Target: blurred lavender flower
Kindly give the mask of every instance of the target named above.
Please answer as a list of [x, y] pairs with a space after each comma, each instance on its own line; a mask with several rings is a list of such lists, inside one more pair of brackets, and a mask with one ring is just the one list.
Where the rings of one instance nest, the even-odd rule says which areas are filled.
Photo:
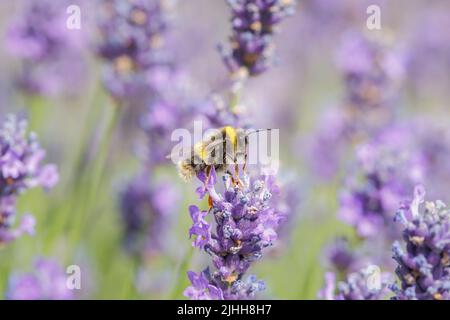
[[100, 37], [97, 50], [98, 54], [107, 62], [104, 72], [104, 85], [113, 97], [120, 99], [134, 99], [139, 98], [146, 94], [149, 89], [151, 78], [150, 70], [152, 66], [165, 64], [169, 63], [166, 50], [162, 50], [164, 39], [161, 35], [167, 31], [169, 20], [169, 11], [171, 0], [137, 0], [133, 1], [109, 0], [102, 0], [98, 22]]
[[8, 48], [11, 53], [22, 60], [22, 71], [19, 78], [19, 85], [25, 90], [33, 94], [53, 95], [66, 94], [76, 94], [82, 83], [83, 76], [86, 71], [81, 49], [83, 45], [83, 39], [78, 32], [74, 32], [66, 27], [66, 9], [69, 4], [73, 4], [74, 1], [31, 0], [25, 2], [23, 11], [12, 21], [7, 34], [6, 43]]
[[[302, 10], [299, 10], [300, 21], [299, 30], [304, 32], [303, 37], [304, 35], [306, 41], [314, 40], [315, 41], [327, 39], [328, 42], [336, 38], [337, 32], [344, 30], [352, 23], [352, 12], [355, 8], [355, 2], [343, 0], [337, 3], [336, 1], [330, 0], [304, 0], [302, 3]], [[327, 28], [323, 28], [326, 24]]]
[[141, 156], [147, 167], [164, 164], [167, 163], [167, 156], [171, 153], [172, 145], [167, 143], [171, 138], [172, 132], [178, 128], [190, 128], [194, 119], [198, 116], [200, 108], [204, 108], [202, 104], [197, 103], [194, 93], [194, 89], [191, 87], [192, 81], [183, 71], [174, 67], [164, 66], [156, 66], [152, 68], [152, 79], [153, 97], [147, 101], [146, 107], [139, 120], [140, 126], [146, 134], [146, 146], [140, 150]]
[[36, 135], [32, 133], [27, 136], [27, 121], [18, 119], [15, 115], [9, 115], [6, 120], [0, 128], [0, 243], [8, 243], [24, 233], [34, 234], [34, 218], [29, 215], [24, 215], [18, 229], [12, 230], [10, 229], [15, 219], [16, 198], [27, 189], [37, 187], [42, 187], [47, 190], [53, 187], [58, 181], [58, 173], [55, 165], [51, 164], [45, 165], [40, 165], [45, 156], [45, 151], [40, 148]]
[[441, 198], [446, 196], [446, 191], [449, 187], [450, 177], [450, 168], [448, 160], [450, 156], [450, 131], [445, 120], [441, 121], [437, 119], [421, 117], [414, 122], [414, 135], [417, 146], [422, 154], [424, 161], [426, 164], [426, 181], [423, 183], [427, 185], [427, 193], [434, 198]]
[[345, 37], [341, 46], [337, 53], [336, 60], [337, 66], [344, 78], [346, 89], [346, 99], [347, 107], [355, 111], [359, 110], [366, 112], [379, 108], [388, 108], [384, 111], [392, 114], [393, 110], [392, 101], [393, 95], [396, 91], [398, 83], [403, 79], [404, 71], [404, 64], [403, 59], [398, 52], [391, 50], [387, 50], [387, 46], [381, 41], [375, 41], [359, 33], [349, 33]]
[[222, 97], [216, 94], [207, 97], [199, 106], [199, 111], [201, 111], [201, 118], [206, 124], [206, 128], [220, 128], [226, 126], [231, 125], [237, 128], [245, 128], [249, 127], [248, 119], [247, 110], [232, 110]]
[[325, 274], [325, 286], [318, 294], [319, 298], [330, 300], [381, 300], [386, 297], [389, 291], [388, 288], [388, 284], [390, 280], [390, 275], [387, 273], [380, 273], [379, 278], [374, 280], [380, 283], [371, 283], [372, 279], [369, 278], [373, 275], [373, 266], [369, 266], [356, 272], [349, 274], [346, 280], [339, 282], [336, 289], [336, 278], [334, 273], [330, 272]]
[[11, 197], [7, 197], [5, 198], [0, 198], [0, 245], [6, 244], [18, 238], [24, 234], [34, 235], [35, 220], [33, 216], [29, 214], [23, 215], [21, 221], [16, 229], [11, 229], [15, 219], [16, 214], [15, 207], [15, 198]]
[[374, 265], [380, 266], [385, 270], [386, 270], [392, 273], [395, 267], [391, 257], [388, 253], [389, 251], [389, 247], [392, 243], [391, 239], [387, 239], [381, 235], [380, 237], [373, 237], [365, 241], [359, 241], [350, 247], [350, 246], [346, 238], [337, 238], [324, 249], [324, 265], [326, 269], [334, 272], [338, 280], [344, 280], [351, 274], [359, 271], [367, 266]]
[[53, 260], [40, 258], [35, 262], [33, 271], [26, 274], [15, 274], [10, 277], [8, 287], [6, 294], [6, 298], [12, 300], [62, 300], [73, 299], [74, 297], [73, 291], [69, 290], [66, 283], [67, 281], [67, 276], [64, 269], [59, 264]]
[[356, 252], [350, 248], [349, 244], [347, 239], [343, 238], [338, 238], [333, 241], [329, 246], [325, 248], [325, 256], [327, 264], [333, 269], [342, 274], [347, 274], [351, 271], [355, 269], [355, 265], [359, 264], [358, 258]]
[[391, 223], [396, 206], [405, 198], [408, 188], [422, 182], [425, 177], [426, 162], [421, 152], [416, 148], [414, 138], [411, 134], [412, 128], [408, 125], [403, 126], [399, 125], [388, 129], [368, 143], [360, 146], [357, 152], [357, 157], [359, 164], [359, 169], [348, 177], [345, 188], [341, 194], [340, 201], [339, 217], [346, 222], [355, 227], [360, 237], [368, 237], [379, 236], [381, 232], [390, 239], [397, 239], [399, 230]]
[[396, 220], [404, 225], [403, 234], [403, 240], [407, 246], [405, 251], [399, 242], [395, 242], [392, 248], [393, 257], [398, 264], [396, 273], [400, 281], [400, 287], [396, 285], [391, 286], [395, 294], [394, 299], [403, 300], [415, 299], [422, 300], [450, 300], [450, 212], [442, 201], [426, 202], [424, 211], [420, 209], [425, 197], [425, 189], [420, 185], [415, 188], [413, 200], [402, 205], [396, 216]]
[[311, 139], [309, 161], [318, 176], [327, 179], [334, 177], [340, 168], [343, 155], [358, 142], [366, 142], [369, 137], [377, 134], [391, 124], [396, 115], [395, 104], [399, 85], [402, 83], [404, 72], [404, 59], [396, 49], [388, 50], [388, 46], [381, 40], [372, 39], [359, 33], [347, 33], [336, 55], [336, 65], [343, 78], [345, 86], [345, 96], [339, 108], [334, 108], [322, 118], [320, 128]]
[[[392, 241], [400, 238], [401, 232], [400, 227], [392, 222], [395, 211], [401, 201], [407, 197], [408, 189], [419, 183], [427, 183], [432, 186], [433, 194], [439, 194], [439, 189], [446, 189], [449, 171], [443, 159], [448, 159], [447, 130], [436, 125], [436, 121], [430, 122], [421, 118], [417, 121], [411, 121], [387, 128], [368, 142], [357, 148], [358, 168], [349, 174], [340, 198], [340, 206], [338, 214], [340, 218], [354, 227], [361, 238], [370, 240], [361, 242], [355, 253], [360, 261], [379, 264], [388, 270], [392, 270], [396, 267], [387, 255], [387, 248], [391, 246]], [[342, 274], [347, 274], [353, 270], [348, 270]]]
[[[306, 143], [307, 147], [306, 155], [308, 164], [311, 166], [313, 173], [322, 179], [326, 180], [330, 180], [336, 175], [340, 168], [341, 163], [340, 162], [346, 150], [346, 148], [351, 140], [348, 126], [348, 122], [344, 113], [340, 109], [334, 108], [324, 114], [324, 118], [320, 119], [319, 130], [312, 135]], [[304, 145], [303, 139], [295, 143]]]
[[412, 84], [414, 91], [431, 92], [437, 88], [447, 88], [450, 80], [446, 71], [450, 68], [450, 39], [449, 34], [441, 31], [450, 29], [450, 20], [446, 12], [446, 8], [435, 7], [427, 10], [418, 16], [409, 36], [406, 53], [407, 59], [407, 64], [408, 82]]
[[220, 47], [225, 63], [230, 72], [237, 75], [242, 72], [246, 75], [256, 75], [266, 71], [272, 61], [273, 41], [272, 37], [275, 32], [278, 25], [285, 17], [293, 14], [295, 10], [296, 0], [227, 0], [228, 3], [232, 10], [232, 17], [231, 21], [233, 29], [232, 37], [230, 37], [231, 49], [228, 53], [223, 47]]
[[[225, 299], [240, 299], [251, 298], [256, 290], [264, 289], [262, 283], [251, 277], [245, 283], [243, 277], [253, 262], [261, 258], [263, 250], [272, 245], [277, 238], [277, 230], [284, 217], [271, 206], [271, 198], [276, 195], [278, 189], [273, 180], [268, 175], [255, 179], [251, 179], [245, 174], [241, 174], [241, 182], [237, 184], [229, 174], [223, 175], [224, 189], [223, 194], [216, 189], [216, 175], [213, 167], [209, 180], [204, 173], [199, 174], [199, 178], [204, 184], [196, 190], [201, 198], [207, 194], [210, 199], [210, 210], [202, 211], [194, 205], [189, 208], [193, 223], [189, 232], [191, 237], [195, 237], [193, 245], [202, 249], [211, 255], [216, 270], [210, 277], [210, 284], [221, 290]], [[211, 225], [204, 219], [210, 212], [216, 221], [215, 234], [211, 230]]]
[[125, 187], [120, 196], [120, 202], [122, 218], [124, 225], [124, 237], [125, 247], [132, 253], [150, 256], [159, 252], [164, 248], [164, 236], [167, 229], [170, 217], [175, 211], [179, 197], [176, 188], [172, 184], [166, 183], [153, 183], [149, 174], [144, 173], [138, 175]]

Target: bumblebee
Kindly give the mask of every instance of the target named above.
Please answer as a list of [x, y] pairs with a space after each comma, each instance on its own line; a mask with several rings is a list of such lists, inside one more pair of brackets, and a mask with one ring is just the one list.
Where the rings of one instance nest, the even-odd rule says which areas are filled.
[[201, 172], [206, 172], [209, 178], [210, 171], [212, 167], [218, 172], [225, 172], [230, 165], [234, 165], [237, 177], [239, 169], [239, 164], [243, 164], [243, 170], [245, 171], [247, 164], [248, 154], [249, 134], [257, 132], [260, 130], [255, 130], [248, 133], [244, 129], [225, 126], [204, 140], [196, 143], [192, 149], [189, 157], [179, 162], [178, 167], [179, 175], [184, 181], [188, 181], [194, 176]]

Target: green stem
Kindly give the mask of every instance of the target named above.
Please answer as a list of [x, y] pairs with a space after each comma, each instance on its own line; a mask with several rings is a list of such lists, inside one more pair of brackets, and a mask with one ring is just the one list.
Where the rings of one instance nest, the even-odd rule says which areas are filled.
[[242, 85], [244, 84], [240, 83], [236, 85], [239, 87], [233, 88], [232, 86], [231, 93], [230, 105], [229, 105], [231, 113], [236, 113], [237, 111], [237, 107], [239, 106], [240, 98], [241, 100]]
[[49, 106], [46, 105], [46, 101], [43, 97], [36, 95], [30, 95], [26, 94], [24, 97], [25, 103], [28, 110], [28, 117], [29, 129], [35, 132], [39, 131], [44, 119]]
[[88, 110], [84, 111], [84, 117], [85, 129], [80, 132], [80, 139], [78, 140], [73, 163], [69, 165], [68, 170], [70, 179], [62, 192], [63, 196], [50, 207], [48, 211], [46, 224], [48, 227], [48, 232], [45, 244], [45, 252], [49, 251], [54, 240], [57, 236], [59, 232], [67, 223], [71, 218], [72, 208], [77, 206], [80, 201], [79, 195], [84, 174], [85, 174], [84, 162], [86, 153], [89, 148], [89, 143], [95, 133], [95, 129], [98, 124], [101, 108], [99, 107], [102, 103], [103, 96], [99, 85], [95, 90], [93, 97], [87, 105]]
[[187, 272], [191, 264], [194, 252], [194, 248], [190, 246], [190, 248], [179, 265], [176, 269], [175, 274], [174, 287], [171, 293], [169, 299], [174, 300], [180, 297], [185, 289], [187, 285]]
[[74, 207], [78, 209], [78, 212], [73, 213], [77, 216], [74, 227], [70, 226], [72, 231], [70, 238], [70, 242], [74, 247], [80, 238], [81, 239], [84, 223], [89, 220], [90, 214], [98, 207], [96, 202], [99, 201], [98, 194], [102, 184], [106, 177], [107, 167], [107, 160], [110, 153], [110, 149], [113, 136], [121, 115], [121, 109], [118, 105], [113, 106], [112, 114], [108, 122], [107, 127], [102, 136], [97, 155], [88, 166], [84, 172], [82, 180], [76, 193], [80, 195]]

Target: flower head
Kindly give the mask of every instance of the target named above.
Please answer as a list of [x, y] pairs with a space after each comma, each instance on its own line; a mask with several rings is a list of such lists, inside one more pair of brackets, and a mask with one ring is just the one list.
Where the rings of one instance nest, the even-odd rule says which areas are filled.
[[360, 109], [366, 112], [374, 109], [386, 107], [392, 107], [391, 102], [397, 85], [403, 77], [404, 69], [403, 60], [397, 52], [392, 50], [387, 50], [382, 41], [375, 41], [359, 33], [348, 33], [345, 38], [337, 54], [337, 65], [345, 81], [348, 107], [355, 109]]
[[231, 20], [233, 32], [230, 38], [231, 48], [230, 52], [226, 52], [222, 47], [221, 49], [225, 63], [231, 73], [237, 73], [243, 71], [249, 75], [256, 75], [262, 73], [268, 68], [272, 61], [273, 41], [272, 37], [276, 30], [276, 28], [285, 17], [294, 14], [296, 2], [293, 0], [226, 0], [233, 11]]
[[221, 289], [211, 284], [210, 285], [211, 280], [210, 278], [209, 269], [207, 269], [197, 275], [195, 272], [191, 271], [188, 272], [188, 277], [192, 285], [185, 290], [184, 293], [185, 296], [193, 300], [223, 300], [223, 293]]
[[398, 230], [392, 222], [393, 213], [398, 204], [405, 198], [408, 189], [418, 183], [422, 182], [425, 176], [426, 162], [423, 155], [417, 147], [409, 126], [395, 126], [389, 128], [369, 142], [360, 146], [357, 151], [359, 169], [350, 174], [346, 183], [347, 188], [341, 193], [339, 215], [342, 220], [354, 226], [361, 237], [371, 237], [376, 235], [382, 230], [387, 230], [386, 235], [396, 238], [398, 234]]
[[69, 290], [67, 286], [67, 277], [65, 271], [58, 263], [53, 260], [40, 258], [35, 262], [33, 271], [26, 274], [15, 274], [9, 279], [9, 283], [6, 295], [6, 299], [17, 300], [62, 300], [73, 299], [74, 297], [73, 291]]
[[348, 274], [346, 272], [354, 269], [355, 264], [358, 264], [358, 257], [356, 253], [349, 246], [347, 239], [343, 238], [338, 238], [331, 244], [326, 248], [326, 262], [335, 270], [344, 274]]
[[27, 135], [27, 122], [18, 118], [14, 115], [10, 115], [0, 128], [0, 242], [1, 244], [10, 242], [25, 233], [32, 235], [34, 232], [35, 219], [29, 214], [23, 216], [19, 225], [16, 229], [12, 229], [16, 218], [16, 207], [17, 197], [28, 189], [36, 187], [41, 187], [47, 190], [53, 187], [58, 181], [58, 173], [55, 165], [51, 164], [44, 165], [40, 164], [45, 157], [45, 152], [39, 145], [36, 135], [34, 133]]
[[104, 71], [104, 83], [107, 89], [116, 98], [134, 98], [136, 94], [142, 95], [148, 88], [152, 79], [149, 71], [152, 66], [167, 63], [166, 52], [162, 48], [164, 39], [162, 35], [168, 28], [168, 18], [169, 0], [153, 0], [147, 1], [141, 0], [125, 2], [118, 0], [103, 0], [101, 5], [98, 23], [100, 38], [97, 51], [100, 56], [108, 62]]
[[146, 254], [156, 253], [164, 248], [164, 237], [171, 215], [176, 211], [176, 204], [179, 198], [175, 187], [169, 184], [153, 182], [151, 177], [146, 174], [140, 174], [135, 177], [122, 191], [120, 195], [120, 203], [123, 225], [124, 223], [124, 242], [126, 249], [133, 253]]
[[395, 49], [389, 50], [383, 41], [373, 39], [360, 33], [347, 33], [344, 38], [343, 42], [336, 54], [336, 63], [345, 87], [345, 95], [339, 105], [330, 109], [321, 120], [320, 129], [314, 134], [310, 149], [310, 162], [312, 167], [320, 177], [328, 179], [335, 177], [339, 170], [345, 155], [358, 143], [365, 143], [372, 137], [382, 133], [386, 128], [392, 125], [396, 115], [395, 102], [397, 98], [398, 87], [403, 78], [404, 63], [402, 58]]
[[0, 130], [0, 196], [8, 196], [17, 195], [23, 192], [27, 189], [40, 186], [47, 190], [51, 188], [58, 182], [58, 174], [55, 165], [42, 165], [41, 163], [45, 156], [45, 152], [40, 146], [37, 137], [34, 133], [27, 135], [27, 121], [19, 118], [13, 115], [9, 115]]
[[356, 272], [350, 273], [345, 281], [341, 281], [336, 285], [336, 278], [334, 273], [329, 272], [325, 274], [325, 286], [319, 293], [319, 297], [329, 300], [382, 300], [388, 293], [388, 286], [390, 275], [386, 273], [380, 273], [378, 267], [374, 266], [369, 266]]
[[405, 250], [399, 242], [395, 242], [392, 248], [393, 257], [397, 264], [396, 273], [400, 281], [400, 286], [395, 285], [391, 286], [395, 294], [394, 299], [405, 300], [413, 299], [424, 300], [450, 300], [450, 212], [442, 201], [426, 202], [422, 210], [426, 192], [422, 186], [417, 186], [414, 191], [413, 200], [402, 205], [396, 216], [396, 220], [403, 225], [403, 238]]
[[[257, 280], [250, 277], [246, 283], [242, 278], [253, 262], [261, 258], [265, 248], [270, 247], [277, 238], [277, 229], [284, 218], [282, 214], [270, 205], [272, 196], [276, 196], [277, 188], [270, 176], [264, 176], [251, 180], [246, 174], [242, 174], [238, 183], [228, 174], [223, 175], [223, 191], [215, 183], [217, 177], [213, 167], [209, 175], [204, 174], [199, 177], [203, 184], [201, 188], [201, 196], [209, 195], [210, 209], [206, 211], [201, 211], [195, 206], [191, 206], [190, 209], [193, 225], [190, 230], [190, 235], [196, 235], [193, 245], [202, 249], [211, 254], [216, 271], [212, 273], [211, 277], [217, 287], [223, 290], [225, 299], [244, 298], [255, 291], [251, 288], [262, 289], [263, 285], [256, 285]], [[214, 217], [215, 227], [210, 226], [205, 217], [210, 214]]]
[[[10, 52], [22, 60], [22, 71], [19, 78], [19, 85], [28, 92], [49, 95], [55, 95], [63, 93], [76, 93], [76, 89], [81, 85], [84, 73], [86, 71], [81, 49], [83, 42], [79, 32], [71, 32], [66, 26], [66, 8], [75, 1], [29, 0], [24, 6], [24, 10], [14, 18], [9, 27], [6, 40], [7, 46]], [[67, 74], [72, 75], [67, 78]]]

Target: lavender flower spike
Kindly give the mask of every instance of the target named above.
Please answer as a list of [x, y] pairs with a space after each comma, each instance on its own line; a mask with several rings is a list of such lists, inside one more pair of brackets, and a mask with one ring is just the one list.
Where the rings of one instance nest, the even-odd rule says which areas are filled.
[[171, 1], [165, 0], [140, 0], [132, 1], [110, 0], [102, 0], [98, 25], [101, 37], [97, 50], [98, 55], [108, 62], [104, 71], [104, 84], [106, 88], [115, 98], [124, 99], [136, 98], [135, 95], [141, 96], [147, 91], [150, 80], [149, 71], [152, 66], [166, 63], [166, 58], [161, 49], [163, 42], [161, 35], [168, 29], [168, 8]]
[[396, 285], [391, 286], [395, 294], [393, 299], [400, 300], [450, 300], [450, 211], [442, 201], [426, 202], [424, 210], [420, 210], [425, 198], [425, 189], [421, 186], [417, 186], [414, 191], [414, 197], [412, 201], [402, 206], [396, 216], [396, 220], [402, 223], [404, 227], [403, 234], [403, 239], [406, 245], [404, 250], [399, 242], [395, 242], [392, 248], [393, 252], [393, 257], [398, 264], [396, 273], [400, 281], [400, 286]]
[[335, 283], [336, 277], [334, 273], [330, 272], [325, 274], [325, 286], [318, 294], [319, 297], [327, 300], [381, 300], [388, 294], [388, 285], [390, 277], [389, 273], [380, 273], [374, 277], [374, 271], [379, 271], [376, 266], [369, 266], [356, 272], [349, 274], [346, 280], [338, 283], [337, 288]]
[[167, 230], [171, 216], [175, 213], [179, 197], [176, 187], [166, 183], [157, 183], [153, 181], [151, 175], [145, 172], [141, 172], [127, 184], [120, 194], [120, 203], [122, 220], [124, 227], [124, 245], [128, 252], [149, 257], [156, 254], [164, 250], [165, 241], [163, 236]]
[[40, 165], [45, 156], [45, 151], [40, 148], [36, 135], [34, 133], [27, 135], [27, 121], [18, 119], [15, 115], [10, 115], [0, 128], [0, 243], [7, 243], [15, 239], [24, 233], [34, 234], [34, 218], [29, 215], [24, 215], [18, 228], [14, 230], [11, 228], [14, 222], [16, 214], [16, 205], [17, 197], [28, 189], [40, 186], [46, 189], [52, 188], [58, 181], [58, 173], [55, 165]]
[[391, 126], [366, 143], [357, 147], [357, 157], [359, 168], [348, 176], [346, 182], [346, 188], [341, 192], [340, 199], [339, 218], [356, 228], [358, 235], [364, 238], [373, 238], [382, 232], [388, 239], [396, 240], [400, 234], [400, 230], [392, 221], [397, 206], [408, 194], [407, 189], [425, 180], [426, 164], [423, 154], [417, 149], [414, 139], [411, 134], [415, 127], [408, 125]]
[[[201, 179], [205, 185], [198, 189], [201, 196], [208, 194], [210, 201], [210, 210], [202, 212], [195, 206], [189, 207], [194, 224], [190, 231], [190, 235], [195, 237], [194, 245], [202, 249], [211, 255], [216, 271], [201, 278], [208, 280], [208, 284], [222, 290], [224, 299], [247, 299], [253, 297], [256, 292], [265, 288], [264, 284], [251, 275], [245, 281], [243, 277], [253, 262], [261, 258], [264, 249], [272, 245], [277, 238], [277, 229], [284, 216], [279, 212], [271, 207], [271, 197], [278, 190], [270, 177], [262, 177], [255, 179], [251, 179], [245, 174], [241, 173], [241, 183], [236, 183], [229, 174], [223, 175], [224, 191], [220, 192], [211, 181], [216, 181], [216, 174], [212, 168], [210, 179]], [[205, 216], [210, 213], [214, 216], [215, 224], [215, 232], [211, 232], [212, 226], [205, 220]], [[205, 287], [192, 282], [193, 288], [200, 290]], [[188, 297], [197, 297], [190, 293]]]
[[231, 20], [233, 32], [230, 38], [231, 48], [230, 52], [226, 52], [221, 46], [220, 48], [225, 63], [230, 72], [234, 74], [244, 72], [244, 74], [253, 76], [262, 73], [269, 67], [272, 58], [273, 44], [272, 38], [277, 26], [285, 17], [293, 14], [295, 10], [296, 0], [226, 0], [233, 11]]
[[66, 283], [67, 277], [64, 269], [55, 261], [39, 258], [34, 265], [34, 271], [27, 274], [14, 274], [9, 280], [8, 291], [7, 289], [6, 298], [12, 300], [66, 300], [74, 298], [73, 291], [69, 290]]
[[[66, 8], [72, 4], [80, 4], [82, 0], [28, 0], [20, 1], [23, 8], [18, 15], [14, 17], [8, 27], [6, 38], [6, 46], [12, 55], [21, 59], [22, 69], [18, 80], [20, 87], [28, 93], [48, 95], [77, 94], [83, 82], [87, 67], [82, 50], [87, 41], [81, 32], [74, 32], [66, 27]], [[72, 76], [67, 77], [68, 73]]]

